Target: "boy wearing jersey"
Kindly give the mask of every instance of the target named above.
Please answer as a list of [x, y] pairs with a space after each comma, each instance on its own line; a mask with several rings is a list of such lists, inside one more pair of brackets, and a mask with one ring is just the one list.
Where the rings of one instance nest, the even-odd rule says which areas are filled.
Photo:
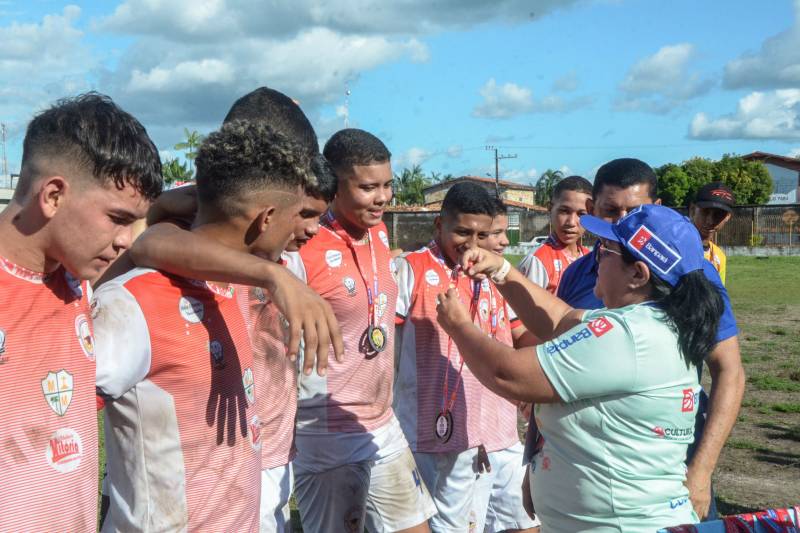
[[4, 376], [0, 381], [0, 436], [5, 450], [0, 461], [0, 531], [37, 531], [60, 530], [91, 532], [96, 530], [98, 461], [96, 409], [94, 383], [96, 349], [92, 334], [89, 309], [82, 280], [93, 278], [131, 244], [131, 224], [145, 214], [149, 202], [161, 192], [162, 182], [158, 152], [141, 124], [103, 95], [91, 93], [58, 102], [31, 120], [25, 136], [19, 183], [10, 203], [0, 216], [0, 372]]
[[[495, 211], [494, 201], [482, 187], [466, 181], [452, 186], [443, 200], [441, 213], [435, 222], [435, 238], [428, 246], [397, 259], [398, 300], [397, 311], [398, 333], [401, 341], [394, 406], [423, 478], [433, 497], [439, 513], [429, 521], [434, 532], [466, 531], [483, 522], [489, 500], [478, 491], [491, 492], [491, 483], [480, 483], [479, 448], [481, 444], [490, 452], [506, 449], [519, 443], [516, 427], [516, 407], [507, 401], [493, 402], [484, 398], [490, 394], [463, 365], [457, 349], [436, 323], [436, 296], [451, 286], [457, 287], [463, 301], [470, 305], [474, 323], [488, 335], [512, 344], [512, 334], [507, 309], [494, 287], [488, 283], [474, 283], [454, 269], [455, 261], [464, 251], [488, 240]], [[476, 512], [477, 501], [485, 502], [483, 508]]]
[[299, 395], [295, 444], [298, 452], [293, 464], [295, 476], [295, 493], [304, 529], [311, 531], [412, 531], [427, 531], [426, 521], [435, 511], [391, 406], [392, 398], [394, 329], [393, 324], [397, 295], [386, 227], [381, 218], [392, 197], [392, 176], [389, 151], [379, 139], [363, 130], [347, 129], [338, 132], [328, 141], [323, 152], [337, 176], [337, 192], [330, 209], [322, 218], [320, 232], [289, 260], [289, 268], [331, 304], [342, 330], [346, 354], [343, 361], [331, 362], [326, 375], [299, 375]]
[[580, 224], [579, 216], [587, 214], [587, 200], [591, 199], [592, 184], [581, 176], [570, 176], [558, 182], [553, 190], [550, 201], [550, 223], [552, 230], [546, 242], [520, 261], [518, 268], [526, 277], [539, 286], [555, 294], [564, 271], [572, 262], [588, 253], [588, 249], [581, 245], [581, 239], [584, 231]]
[[709, 261], [717, 271], [723, 284], [726, 280], [726, 256], [722, 250], [714, 241], [719, 232], [730, 219], [732, 215], [732, 209], [735, 205], [735, 198], [732, 190], [722, 182], [712, 182], [701, 187], [698, 191], [694, 202], [690, 205], [689, 214], [691, 220], [700, 233], [703, 244], [705, 259]]
[[[261, 446], [261, 425], [254, 406], [259, 385], [255, 382], [246, 289], [238, 286], [182, 277], [148, 269], [136, 269], [102, 285], [94, 295], [98, 352], [97, 388], [107, 399], [105, 424], [111, 506], [103, 530], [170, 530], [255, 531], [259, 529]], [[198, 213], [191, 231], [236, 250], [276, 261], [291, 238], [303, 185], [311, 180], [310, 157], [296, 144], [262, 124], [234, 121], [208, 137], [197, 154]]]
[[[513, 532], [538, 533], [538, 518], [531, 518], [524, 508], [522, 487], [526, 469], [524, 463], [524, 448], [518, 440], [511, 447], [495, 450], [489, 450], [487, 460], [489, 467], [480, 477], [482, 488], [478, 489], [474, 507], [476, 514], [476, 531], [486, 533]], [[507, 209], [500, 199], [495, 198], [495, 214], [488, 238], [478, 246], [502, 256], [509, 243], [507, 235], [508, 223]], [[500, 295], [511, 322], [514, 346], [527, 345], [523, 337], [530, 335], [518, 319], [512, 309], [505, 303], [505, 299]], [[483, 395], [482, 408], [485, 413], [491, 413], [501, 409], [506, 409], [507, 400], [493, 393]], [[492, 423], [491, 419], [485, 421]]]

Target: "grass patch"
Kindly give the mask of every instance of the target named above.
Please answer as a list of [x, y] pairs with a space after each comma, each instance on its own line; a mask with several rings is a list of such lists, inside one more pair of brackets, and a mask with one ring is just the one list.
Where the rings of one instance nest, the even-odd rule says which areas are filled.
[[800, 392], [800, 382], [793, 381], [789, 379], [786, 379], [769, 375], [758, 375], [748, 378], [748, 382], [758, 389], [761, 390], [768, 390], [786, 392]]
[[745, 450], [749, 450], [763, 453], [767, 453], [773, 451], [770, 449], [753, 442], [741, 439], [729, 439], [726, 444], [726, 447], [734, 449]]
[[777, 403], [769, 405], [770, 409], [776, 412], [785, 413], [800, 413], [800, 403]]
[[782, 336], [787, 335], [787, 330], [784, 328], [780, 327], [777, 327], [773, 328], [769, 328], [768, 331], [773, 334], [776, 335]]

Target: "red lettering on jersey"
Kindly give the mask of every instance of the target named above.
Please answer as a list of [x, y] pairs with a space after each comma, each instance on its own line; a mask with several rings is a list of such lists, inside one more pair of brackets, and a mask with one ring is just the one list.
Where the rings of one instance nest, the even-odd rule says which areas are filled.
[[695, 405], [694, 397], [694, 393], [693, 389], [689, 388], [690, 389], [683, 389], [683, 396], [681, 412], [690, 412], [694, 410], [694, 403]]
[[52, 455], [52, 461], [57, 464], [65, 461], [75, 456], [80, 456], [80, 445], [75, 440], [70, 437], [62, 437], [58, 438], [50, 439], [50, 444]]
[[613, 325], [605, 318], [600, 318], [596, 319], [589, 322], [588, 327], [596, 337], [600, 337], [612, 329], [613, 329]]

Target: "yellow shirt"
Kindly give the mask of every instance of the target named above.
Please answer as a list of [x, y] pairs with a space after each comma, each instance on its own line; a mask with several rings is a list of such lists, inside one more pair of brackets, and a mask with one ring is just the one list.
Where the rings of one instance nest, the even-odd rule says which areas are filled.
[[719, 274], [724, 286], [726, 282], [726, 257], [722, 249], [713, 242], [709, 242], [709, 248], [704, 250], [704, 255], [705, 259], [711, 262]]

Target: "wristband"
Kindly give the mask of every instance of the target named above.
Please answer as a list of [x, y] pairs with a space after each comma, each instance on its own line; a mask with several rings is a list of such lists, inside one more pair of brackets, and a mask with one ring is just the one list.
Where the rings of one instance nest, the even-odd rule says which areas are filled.
[[505, 282], [505, 279], [511, 269], [511, 265], [508, 260], [504, 259], [503, 263], [500, 269], [492, 275], [490, 276], [493, 282], [497, 284], [501, 284]]

